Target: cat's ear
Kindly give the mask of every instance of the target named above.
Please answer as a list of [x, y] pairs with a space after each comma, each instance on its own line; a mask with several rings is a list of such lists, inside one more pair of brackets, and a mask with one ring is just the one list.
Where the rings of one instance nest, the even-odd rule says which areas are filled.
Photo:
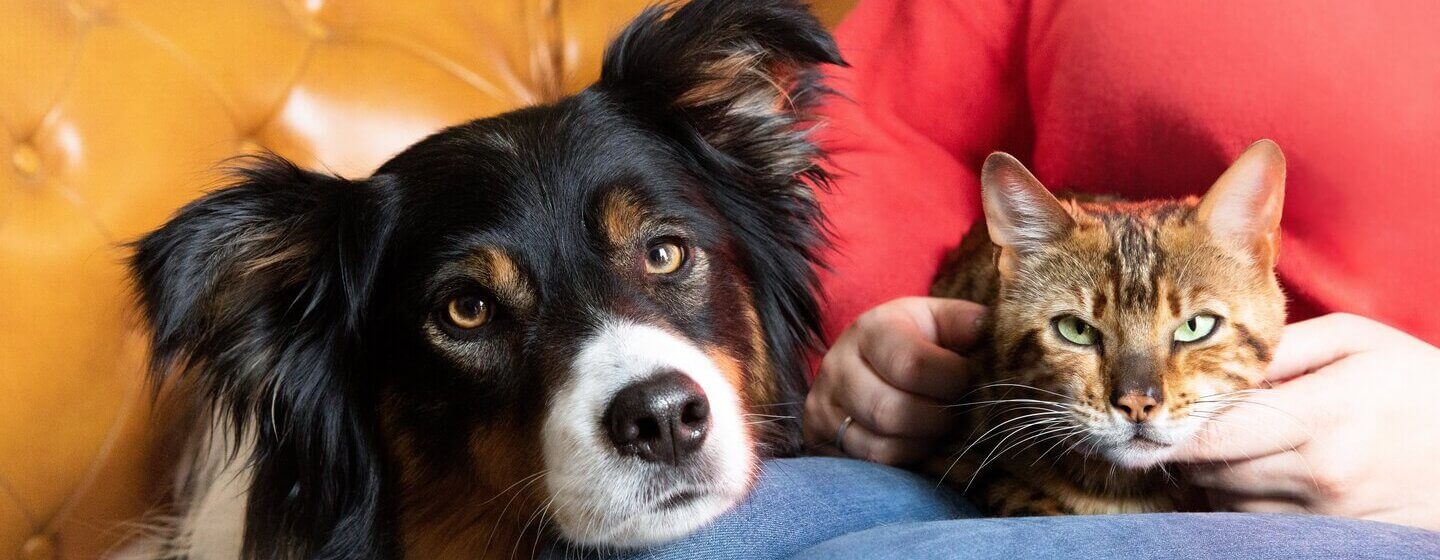
[[1267, 139], [1258, 141], [1248, 147], [1212, 186], [1202, 200], [1197, 211], [1198, 219], [1216, 237], [1246, 249], [1265, 266], [1273, 266], [1278, 257], [1280, 226], [1284, 194], [1286, 167], [1284, 155], [1276, 143]]
[[1022, 254], [1036, 251], [1066, 236], [1076, 223], [1055, 196], [1014, 157], [1002, 152], [994, 152], [987, 158], [982, 169], [981, 179], [983, 207], [989, 235], [992, 241], [1006, 251]]

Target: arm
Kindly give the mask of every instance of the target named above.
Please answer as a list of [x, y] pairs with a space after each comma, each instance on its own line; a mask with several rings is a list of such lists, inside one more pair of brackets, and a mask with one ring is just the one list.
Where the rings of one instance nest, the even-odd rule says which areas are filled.
[[840, 424], [849, 416], [843, 449], [846, 454], [892, 464], [922, 459], [954, 420], [940, 405], [964, 392], [969, 365], [954, 351], [973, 341], [976, 322], [985, 309], [969, 302], [909, 297], [926, 293], [945, 250], [955, 245], [979, 211], [978, 171], [984, 158], [997, 148], [1028, 154], [1031, 137], [1025, 114], [1021, 4], [999, 1], [956, 4], [942, 0], [879, 0], [863, 2], [837, 32], [843, 53], [852, 66], [836, 73], [830, 83], [845, 96], [828, 105], [824, 144], [832, 151], [836, 188], [822, 200], [836, 233], [838, 251], [828, 257], [833, 269], [821, 275], [827, 296], [826, 334], [834, 343], [822, 362], [807, 402], [804, 425], [811, 446], [832, 452]]

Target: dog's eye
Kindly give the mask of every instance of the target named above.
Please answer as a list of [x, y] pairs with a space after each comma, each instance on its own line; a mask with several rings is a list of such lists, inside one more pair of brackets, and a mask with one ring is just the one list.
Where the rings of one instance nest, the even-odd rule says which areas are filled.
[[467, 295], [451, 299], [447, 306], [447, 317], [449, 322], [457, 328], [468, 330], [479, 328], [489, 322], [493, 314], [493, 306], [483, 298], [473, 295]]
[[646, 272], [650, 274], [671, 274], [680, 269], [684, 263], [687, 255], [685, 249], [675, 242], [666, 241], [651, 245], [646, 253], [645, 266]]

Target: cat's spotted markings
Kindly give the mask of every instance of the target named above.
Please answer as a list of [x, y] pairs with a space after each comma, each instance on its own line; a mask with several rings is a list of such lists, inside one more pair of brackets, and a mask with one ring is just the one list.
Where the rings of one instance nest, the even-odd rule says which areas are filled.
[[1256, 387], [1284, 323], [1284, 298], [1275, 276], [1285, 168], [1280, 148], [1268, 140], [1251, 145], [1200, 199], [1138, 202], [1055, 197], [1013, 157], [998, 152], [986, 160], [981, 181], [985, 215], [947, 258], [933, 286], [932, 295], [970, 300], [992, 306], [986, 340], [976, 356], [985, 366], [980, 385], [957, 406], [966, 419], [947, 447], [925, 466], [992, 514], [1005, 516], [1173, 511], [1186, 508], [1186, 488], [1163, 469], [1163, 462], [1206, 421]]

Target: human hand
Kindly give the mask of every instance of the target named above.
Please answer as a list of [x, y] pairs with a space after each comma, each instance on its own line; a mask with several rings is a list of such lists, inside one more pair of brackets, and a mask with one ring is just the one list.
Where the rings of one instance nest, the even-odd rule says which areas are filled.
[[1435, 412], [1440, 394], [1440, 350], [1391, 327], [1355, 315], [1333, 314], [1287, 326], [1266, 377], [1278, 386], [1258, 393], [1209, 422], [1188, 447], [1177, 452], [1177, 461], [1197, 463], [1189, 472], [1189, 480], [1209, 492], [1216, 509], [1256, 512], [1307, 512], [1373, 520], [1440, 530], [1440, 413]]
[[[936, 439], [948, 432], [957, 419], [948, 406], [966, 392], [973, 365], [955, 352], [976, 342], [986, 307], [965, 300], [911, 297], [886, 302], [862, 314], [835, 342], [824, 357], [806, 401], [803, 424], [806, 440], [815, 449], [895, 465], [921, 460], [935, 451]], [[840, 425], [848, 416], [854, 419], [845, 430], [839, 450], [834, 444]]]

